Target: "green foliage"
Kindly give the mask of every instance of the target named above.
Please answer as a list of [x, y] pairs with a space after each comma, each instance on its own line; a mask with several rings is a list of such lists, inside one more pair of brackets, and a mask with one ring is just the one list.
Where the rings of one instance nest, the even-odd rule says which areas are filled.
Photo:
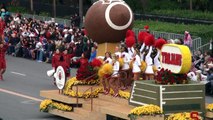
[[[149, 12], [153, 10], [167, 9], [171, 10], [180, 9], [190, 9], [190, 4], [189, 0], [125, 0], [130, 6], [134, 12], [138, 12], [143, 13]], [[213, 4], [213, 0], [192, 0], [193, 2], [192, 1], [193, 10], [208, 11], [213, 11], [213, 7], [212, 9]]]
[[149, 25], [151, 31], [158, 31], [174, 33], [180, 34], [184, 34], [184, 31], [189, 31], [192, 36], [196, 36], [201, 37], [203, 41], [202, 42], [203, 44], [209, 42], [209, 40], [213, 38], [213, 24], [211, 25], [206, 25], [194, 24], [196, 25], [190, 24], [189, 25], [183, 24], [177, 24], [164, 22], [154, 21], [135, 21], [134, 26], [136, 28], [143, 29], [145, 25]]
[[139, 13], [143, 12], [143, 8], [141, 2], [138, 0], [125, 0], [125, 1], [135, 13]]
[[50, 17], [50, 13], [48, 12], [42, 12], [38, 15], [41, 16], [46, 16]]
[[8, 9], [8, 11], [16, 13], [18, 12], [23, 13], [28, 13], [28, 10], [26, 8], [18, 6], [9, 6]]
[[182, 10], [179, 9], [175, 10], [154, 10], [149, 13], [160, 15], [170, 16], [177, 17], [189, 18], [196, 19], [202, 19], [209, 20], [213, 20], [213, 12], [206, 12], [198, 11]]

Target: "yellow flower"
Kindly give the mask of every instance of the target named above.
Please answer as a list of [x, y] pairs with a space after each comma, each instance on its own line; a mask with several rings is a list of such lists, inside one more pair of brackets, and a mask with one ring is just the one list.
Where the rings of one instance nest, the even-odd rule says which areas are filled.
[[164, 112], [160, 109], [161, 108], [155, 105], [149, 104], [151, 105], [140, 106], [135, 108], [130, 111], [129, 117], [135, 116], [148, 115], [152, 115], [161, 114]]
[[46, 112], [48, 107], [52, 102], [52, 100], [47, 99], [43, 100], [40, 104], [40, 111], [45, 111]]
[[127, 92], [119, 90], [119, 96], [125, 98], [125, 99], [129, 99], [130, 97], [130, 92]]
[[[194, 120], [190, 117], [192, 116], [190, 114], [192, 113], [186, 112], [182, 113], [171, 114], [167, 119], [168, 120]], [[198, 116], [198, 120], [202, 120], [201, 116]]]
[[71, 111], [72, 110], [72, 106], [66, 105], [62, 103], [54, 102], [52, 104], [53, 108], [64, 111]]
[[208, 104], [206, 109], [211, 112], [213, 112], [213, 103], [209, 104]]

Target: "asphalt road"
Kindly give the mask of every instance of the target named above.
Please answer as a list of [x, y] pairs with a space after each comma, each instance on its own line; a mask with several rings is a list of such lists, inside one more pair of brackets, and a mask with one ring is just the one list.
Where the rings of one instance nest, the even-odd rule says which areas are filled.
[[21, 58], [11, 57], [13, 56], [8, 56], [6, 57], [7, 61], [7, 70], [5, 74], [4, 75], [4, 81], [0, 81], [0, 118], [4, 120], [66, 120], [66, 119], [59, 117], [54, 116], [47, 113], [40, 112], [39, 109], [40, 100], [44, 99], [39, 96], [40, 89], [41, 90], [56, 89], [56, 86], [53, 85], [53, 79], [48, 77], [45, 72], [50, 69], [51, 69], [51, 65], [49, 64], [43, 63], [39, 63], [35, 61], [25, 59]]
[[[13, 56], [8, 56], [6, 57], [7, 61], [7, 70], [4, 76], [5, 81], [0, 81], [0, 119], [7, 120], [68, 120], [63, 118], [51, 115], [47, 113], [40, 112], [39, 109], [39, 105], [41, 100], [44, 99], [39, 96], [40, 89], [41, 90], [56, 89], [56, 86], [53, 85], [53, 80], [46, 75], [46, 71], [50, 69], [51, 69], [51, 65], [46, 63], [39, 63], [35, 61], [25, 59], [21, 58], [11, 57]], [[208, 103], [212, 103], [213, 101], [213, 97], [207, 96], [206, 97], [206, 102]], [[76, 69], [72, 69], [72, 77], [76, 73]]]

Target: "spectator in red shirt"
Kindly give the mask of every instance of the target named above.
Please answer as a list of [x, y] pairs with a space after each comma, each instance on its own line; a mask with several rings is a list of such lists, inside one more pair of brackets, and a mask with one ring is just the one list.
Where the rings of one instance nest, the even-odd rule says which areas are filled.
[[0, 41], [0, 80], [3, 80], [3, 75], [6, 70], [6, 65], [5, 54], [7, 50], [8, 46], [4, 41]]

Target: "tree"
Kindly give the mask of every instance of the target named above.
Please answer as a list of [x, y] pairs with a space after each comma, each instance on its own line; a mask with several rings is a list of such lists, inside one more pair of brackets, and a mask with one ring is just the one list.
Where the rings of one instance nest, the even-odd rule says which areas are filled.
[[[186, 0], [186, 3], [188, 1], [189, 3], [189, 9], [192, 10], [194, 9], [194, 5], [195, 3], [198, 7], [199, 8], [202, 6], [207, 4], [209, 0], [191, 0]], [[185, 0], [176, 0], [181, 3], [185, 2]]]

